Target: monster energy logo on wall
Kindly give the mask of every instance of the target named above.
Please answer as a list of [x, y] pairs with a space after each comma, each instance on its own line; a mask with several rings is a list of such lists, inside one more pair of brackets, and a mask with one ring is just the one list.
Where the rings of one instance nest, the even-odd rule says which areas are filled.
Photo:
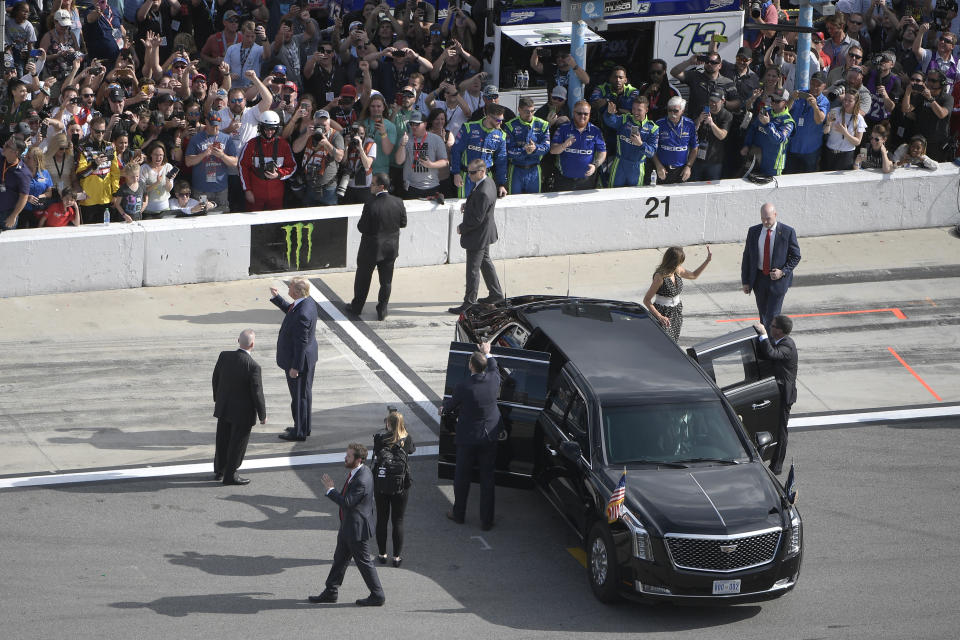
[[281, 222], [251, 225], [250, 262], [250, 275], [335, 268], [346, 267], [347, 235], [347, 217], [339, 217], [291, 222]]
[[296, 233], [296, 265], [295, 270], [300, 270], [300, 257], [303, 244], [303, 231], [307, 230], [307, 251], [306, 264], [310, 264], [312, 257], [312, 239], [314, 227], [313, 223], [296, 223], [289, 225], [285, 225], [280, 228], [285, 232], [286, 252], [286, 260], [288, 269], [294, 269], [291, 261], [292, 241], [292, 237], [294, 230]]

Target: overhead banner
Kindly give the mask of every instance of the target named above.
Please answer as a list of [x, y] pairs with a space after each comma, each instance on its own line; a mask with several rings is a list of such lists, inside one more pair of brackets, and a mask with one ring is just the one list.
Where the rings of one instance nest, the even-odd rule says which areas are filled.
[[347, 246], [347, 218], [326, 219], [255, 225], [251, 225], [251, 241], [250, 274], [254, 275], [345, 267]]
[[[525, 48], [544, 47], [564, 45], [570, 45], [572, 22], [556, 22], [551, 23], [502, 26], [502, 33], [515, 41]], [[589, 29], [585, 29], [584, 42], [589, 43], [605, 42], [604, 38]]]

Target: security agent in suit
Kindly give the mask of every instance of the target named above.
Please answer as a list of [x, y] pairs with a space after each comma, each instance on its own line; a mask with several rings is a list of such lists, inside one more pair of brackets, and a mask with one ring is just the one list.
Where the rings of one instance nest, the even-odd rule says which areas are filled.
[[276, 288], [271, 288], [271, 302], [286, 313], [278, 335], [276, 358], [277, 365], [285, 371], [287, 384], [291, 397], [291, 407], [294, 426], [279, 435], [280, 439], [291, 441], [304, 441], [311, 433], [312, 389], [315, 368], [318, 357], [318, 347], [316, 339], [317, 306], [309, 297], [309, 282], [304, 277], [295, 277], [289, 282], [288, 293], [293, 300], [290, 304], [282, 298]]
[[793, 321], [785, 315], [777, 315], [772, 319], [768, 337], [766, 328], [758, 322], [754, 326], [759, 335], [759, 357], [772, 361], [774, 374], [779, 389], [781, 410], [777, 438], [777, 452], [770, 464], [771, 470], [777, 474], [781, 473], [786, 451], [788, 435], [787, 426], [791, 409], [797, 398], [796, 382], [798, 367], [798, 355], [796, 345], [789, 335], [793, 328]]
[[461, 245], [466, 251], [466, 290], [463, 302], [460, 306], [449, 308], [449, 312], [458, 315], [478, 302], [479, 280], [481, 274], [489, 292], [488, 296], [479, 301], [489, 303], [501, 301], [504, 297], [488, 247], [498, 240], [497, 230], [494, 218], [494, 212], [497, 199], [497, 188], [493, 180], [487, 177], [487, 169], [483, 160], [478, 158], [468, 163], [468, 179], [476, 184], [462, 207], [463, 221], [457, 227]]
[[502, 429], [502, 420], [497, 402], [500, 390], [501, 378], [495, 358], [490, 356], [490, 343], [478, 344], [479, 351], [472, 354], [469, 363], [470, 377], [457, 385], [452, 396], [444, 401], [441, 413], [446, 413], [455, 409], [459, 410], [455, 438], [457, 454], [454, 482], [455, 501], [452, 510], [447, 513], [448, 518], [460, 524], [464, 523], [466, 507], [474, 463], [479, 466], [481, 496], [480, 505], [481, 528], [486, 531], [493, 527], [494, 519], [494, 476], [498, 437]]
[[407, 225], [407, 214], [402, 200], [389, 194], [390, 180], [387, 174], [379, 173], [372, 176], [371, 185], [372, 198], [364, 206], [357, 227], [362, 234], [357, 256], [357, 265], [354, 284], [354, 297], [347, 310], [359, 316], [367, 299], [374, 267], [377, 269], [380, 285], [377, 309], [378, 319], [382, 321], [387, 317], [387, 306], [391, 295], [394, 264], [398, 254], [400, 230]]
[[317, 596], [308, 596], [311, 603], [333, 603], [337, 601], [339, 588], [342, 584], [349, 560], [353, 558], [370, 592], [369, 597], [355, 601], [358, 606], [380, 606], [384, 604], [385, 596], [370, 551], [369, 542], [374, 534], [374, 482], [372, 473], [363, 463], [367, 456], [367, 448], [361, 444], [351, 443], [347, 448], [344, 465], [349, 471], [343, 490], [339, 492], [329, 475], [324, 474], [321, 479], [326, 491], [326, 496], [340, 506], [340, 524], [333, 561], [323, 592]]
[[242, 462], [252, 428], [258, 416], [261, 424], [266, 424], [266, 407], [262, 388], [261, 369], [251, 356], [256, 334], [252, 329], [243, 330], [238, 338], [239, 350], [221, 352], [214, 370], [212, 380], [215, 405], [214, 417], [218, 418], [214, 462], [214, 479], [228, 485], [246, 485], [250, 480], [236, 475]]
[[[748, 232], [743, 254], [741, 269], [742, 290], [746, 294], [754, 292], [761, 323], [768, 328], [772, 319], [781, 312], [783, 301], [787, 291], [792, 283], [793, 271], [800, 262], [801, 256], [795, 230], [787, 225], [777, 222], [777, 213], [773, 203], [765, 203], [761, 208], [761, 224], [751, 227]], [[769, 252], [769, 260], [764, 259]]]

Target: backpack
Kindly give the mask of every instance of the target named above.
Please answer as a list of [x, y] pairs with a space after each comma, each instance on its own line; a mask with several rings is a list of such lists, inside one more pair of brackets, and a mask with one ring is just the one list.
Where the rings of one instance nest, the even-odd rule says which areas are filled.
[[395, 495], [403, 492], [408, 487], [408, 454], [398, 442], [385, 446], [379, 453], [374, 471], [375, 492], [386, 495]]

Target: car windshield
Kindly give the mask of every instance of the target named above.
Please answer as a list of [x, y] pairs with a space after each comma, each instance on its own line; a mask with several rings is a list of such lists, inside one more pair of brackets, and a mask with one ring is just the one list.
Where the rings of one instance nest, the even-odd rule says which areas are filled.
[[710, 461], [733, 463], [746, 460], [748, 455], [721, 403], [712, 401], [695, 403], [618, 406], [603, 406], [602, 411], [603, 436], [610, 464], [621, 464], [634, 462], [667, 463]]

